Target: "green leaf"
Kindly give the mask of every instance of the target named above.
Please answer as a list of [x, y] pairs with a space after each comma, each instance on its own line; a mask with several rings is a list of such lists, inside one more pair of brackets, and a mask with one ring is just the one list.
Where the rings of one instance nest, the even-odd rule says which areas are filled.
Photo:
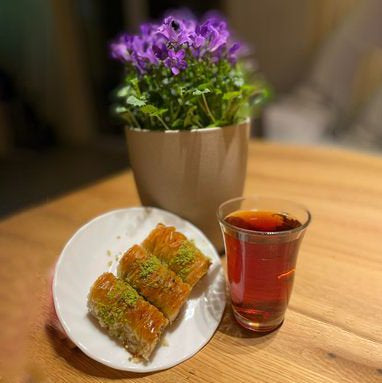
[[122, 97], [127, 97], [127, 96], [129, 92], [129, 87], [127, 86], [123, 86], [125, 87], [121, 87], [116, 93], [117, 97], [124, 98]]
[[196, 106], [192, 106], [192, 107], [188, 109], [186, 115], [184, 119], [183, 126], [186, 127], [194, 124], [195, 122], [195, 111], [197, 108]]
[[207, 88], [203, 89], [204, 90], [197, 89], [192, 92], [192, 95], [196, 95], [196, 96], [212, 92]]
[[160, 109], [154, 106], [154, 105], [149, 104], [141, 107], [140, 109], [142, 112], [151, 116], [155, 116], [157, 117], [161, 115], [167, 111], [167, 109]]
[[244, 79], [242, 77], [238, 77], [234, 79], [234, 85], [238, 87], [241, 87], [244, 83]]
[[113, 99], [121, 108], [112, 111], [121, 119], [126, 118], [130, 126], [139, 126], [144, 129], [160, 130], [167, 129], [174, 129], [187, 130], [195, 128], [202, 129], [209, 125], [214, 126], [230, 125], [241, 116], [247, 116], [250, 112], [261, 110], [270, 97], [265, 80], [259, 73], [249, 71], [247, 67], [239, 62], [234, 67], [225, 59], [213, 64], [210, 60], [198, 60], [191, 57], [188, 61], [188, 68], [178, 76], [172, 76], [169, 69], [164, 66], [152, 67], [149, 73], [138, 75], [130, 64], [126, 64], [126, 72], [120, 87], [113, 95]]
[[203, 83], [198, 86], [197, 85], [197, 89], [201, 90], [208, 89], [210, 85], [210, 82], [205, 82], [207, 83]]
[[114, 108], [115, 113], [120, 114], [125, 113], [127, 110], [128, 109], [122, 106], [119, 105]]
[[246, 95], [244, 96], [248, 96], [250, 95], [255, 91], [256, 87], [252, 85], [246, 84], [241, 87], [241, 91]]
[[228, 92], [224, 94], [223, 99], [224, 100], [230, 100], [234, 98], [238, 97], [242, 94], [241, 93], [240, 91], [230, 91], [232, 92]]
[[177, 90], [179, 95], [182, 96], [183, 96], [184, 92], [185, 94], [186, 88], [187, 87], [180, 85], [182, 86], [178, 86]]
[[158, 112], [158, 108], [153, 105], [149, 104], [148, 105], [142, 106], [140, 109], [142, 112], [147, 114], [152, 115]]
[[216, 120], [214, 123], [209, 125], [208, 127], [222, 127], [227, 125], [225, 121], [223, 120]]
[[183, 120], [179, 118], [177, 119], [172, 123], [171, 128], [174, 129], [181, 129], [183, 125]]
[[136, 78], [132, 78], [131, 77], [130, 82], [134, 88], [138, 96], [142, 95], [141, 94], [139, 86], [139, 80]]
[[127, 103], [127, 104], [139, 107], [146, 105], [146, 103], [144, 99], [138, 99], [137, 97], [133, 96], [129, 96], [126, 101]]

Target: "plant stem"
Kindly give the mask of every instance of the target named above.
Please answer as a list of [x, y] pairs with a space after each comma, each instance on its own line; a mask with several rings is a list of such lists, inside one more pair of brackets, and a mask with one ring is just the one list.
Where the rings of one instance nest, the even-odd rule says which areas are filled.
[[166, 130], [170, 130], [170, 128], [168, 126], [160, 116], [156, 116], [160, 122], [161, 122], [165, 129]]
[[208, 105], [206, 98], [204, 94], [202, 94], [202, 98], [207, 112], [208, 114], [212, 120], [212, 122], [215, 122], [216, 121], [214, 116], [211, 111]]
[[238, 104], [231, 106], [230, 110], [230, 114], [229, 119], [233, 121], [235, 118], [235, 117], [241, 106], [240, 102], [239, 104]]
[[229, 104], [227, 107], [225, 116], [227, 120], [232, 120], [235, 114], [239, 104], [239, 106], [241, 105], [232, 100], [230, 100]]
[[203, 127], [199, 121], [195, 121], [195, 122], [200, 128], [204, 128]]
[[126, 112], [122, 114], [123, 118], [127, 121], [128, 124], [132, 126], [133, 125], [132, 122], [130, 115]]
[[206, 109], [205, 108], [204, 104], [200, 101], [198, 101], [198, 103], [203, 112], [206, 114], [206, 115], [208, 119], [209, 115]]
[[133, 84], [134, 87], [136, 91], [138, 98], [142, 97], [141, 96], [141, 91], [139, 86], [139, 82], [137, 81], [136, 80]]
[[133, 122], [136, 126], [138, 128], [140, 128], [140, 125], [133, 114], [128, 108], [126, 111]]
[[179, 106], [175, 112], [174, 117], [173, 115], [173, 120], [176, 120], [178, 116], [180, 111], [181, 111], [181, 106]]
[[169, 106], [171, 118], [171, 122], [172, 121], [176, 120], [174, 119], [173, 110], [173, 104], [171, 103], [170, 102]]

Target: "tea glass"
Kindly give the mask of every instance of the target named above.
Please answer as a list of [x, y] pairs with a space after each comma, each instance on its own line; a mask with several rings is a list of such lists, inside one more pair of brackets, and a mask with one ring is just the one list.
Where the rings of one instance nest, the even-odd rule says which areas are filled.
[[[311, 214], [306, 208], [296, 203], [281, 199], [260, 197], [239, 197], [227, 201], [221, 204], [217, 211], [217, 215], [223, 235], [227, 260], [227, 271], [233, 312], [236, 319], [243, 327], [256, 332], [268, 332], [274, 330], [283, 322], [293, 286], [297, 257], [304, 234], [311, 220]], [[298, 220], [300, 225], [289, 230], [279, 231], [257, 231], [240, 228], [227, 222], [225, 218], [233, 212], [251, 210], [273, 212], [277, 214], [282, 214]]]

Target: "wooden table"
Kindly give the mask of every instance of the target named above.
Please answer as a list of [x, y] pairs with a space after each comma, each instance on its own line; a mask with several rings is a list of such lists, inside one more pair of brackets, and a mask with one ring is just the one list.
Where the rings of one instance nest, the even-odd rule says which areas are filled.
[[306, 234], [299, 257], [294, 289], [285, 322], [278, 331], [264, 336], [257, 336], [239, 328], [233, 320], [231, 312], [227, 308], [223, 321], [210, 343], [194, 357], [174, 368], [154, 374], [140, 375], [113, 370], [93, 361], [76, 349], [72, 349], [44, 326], [47, 310], [48, 272], [53, 266], [63, 246], [76, 229], [93, 217], [111, 209], [139, 204], [132, 175], [126, 172], [13, 216], [0, 222], [1, 286], [0, 316], [2, 320], [1, 354], [7, 368], [33, 378], [27, 382], [101, 382], [122, 379], [126, 381], [167, 383], [192, 382], [382, 382], [382, 158], [334, 149], [303, 148], [252, 142], [250, 147], [249, 166], [245, 194], [280, 196], [301, 202], [311, 209], [313, 221]]

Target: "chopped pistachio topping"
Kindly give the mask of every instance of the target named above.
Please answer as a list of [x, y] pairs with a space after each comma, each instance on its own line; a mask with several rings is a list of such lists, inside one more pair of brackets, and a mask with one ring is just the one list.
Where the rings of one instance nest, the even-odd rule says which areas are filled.
[[184, 241], [179, 248], [176, 256], [171, 260], [170, 264], [172, 265], [176, 265], [182, 267], [183, 267], [189, 264], [194, 261], [197, 250], [194, 244], [190, 241]]
[[181, 279], [185, 280], [189, 273], [190, 273], [190, 269], [189, 267], [185, 267], [178, 271], [178, 275], [179, 275]]
[[134, 306], [139, 297], [138, 293], [131, 287], [125, 283], [119, 280], [117, 280], [114, 287], [111, 291], [108, 292], [108, 297], [116, 300], [115, 304], [119, 305], [123, 305]]
[[157, 257], [153, 256], [150, 256], [149, 258], [140, 264], [140, 276], [141, 278], [145, 278], [154, 272], [159, 268], [161, 264]]
[[119, 319], [115, 311], [111, 310], [111, 308], [104, 304], [102, 304], [98, 301], [97, 306], [98, 311], [97, 314], [102, 321], [107, 325], [109, 326], [113, 324]]
[[[139, 294], [129, 285], [120, 280], [117, 280], [112, 288], [108, 292], [106, 296], [107, 299], [96, 300], [92, 302], [96, 315], [104, 326], [110, 328], [117, 323], [124, 322], [126, 319], [125, 313], [128, 308], [132, 308], [140, 298]], [[115, 333], [116, 336], [119, 335]]]

